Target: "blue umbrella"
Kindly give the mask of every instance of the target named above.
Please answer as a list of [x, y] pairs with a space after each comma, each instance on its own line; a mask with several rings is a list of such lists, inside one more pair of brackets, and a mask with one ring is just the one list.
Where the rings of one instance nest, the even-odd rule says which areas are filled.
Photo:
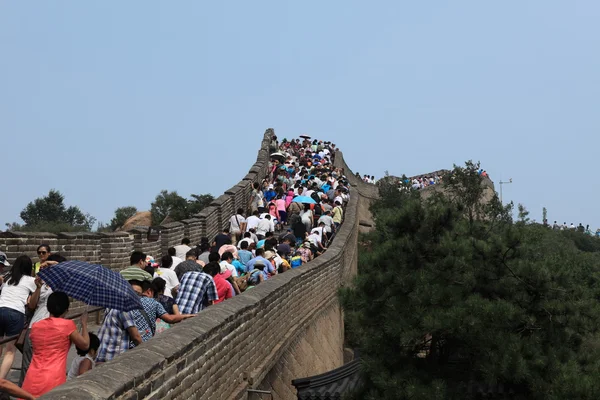
[[42, 270], [38, 274], [43, 281], [50, 286], [53, 291], [60, 291], [89, 305], [104, 307], [125, 311], [143, 308], [138, 295], [131, 286], [120, 274], [100, 265], [77, 261], [66, 261]]
[[291, 201], [295, 202], [309, 204], [317, 204], [315, 200], [312, 198], [308, 196], [297, 196]]

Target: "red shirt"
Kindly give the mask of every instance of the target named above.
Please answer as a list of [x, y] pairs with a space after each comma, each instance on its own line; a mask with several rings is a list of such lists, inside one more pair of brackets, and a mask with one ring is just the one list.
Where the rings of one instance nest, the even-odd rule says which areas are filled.
[[226, 299], [233, 297], [232, 292], [232, 287], [230, 283], [224, 279], [221, 274], [218, 274], [213, 277], [217, 290], [218, 300], [214, 300], [214, 304], [218, 304]]

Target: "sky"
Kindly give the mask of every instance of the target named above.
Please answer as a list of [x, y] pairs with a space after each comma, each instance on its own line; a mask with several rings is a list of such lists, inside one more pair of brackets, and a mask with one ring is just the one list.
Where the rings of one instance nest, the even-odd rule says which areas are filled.
[[481, 162], [496, 185], [511, 178], [514, 182], [503, 186], [503, 200], [523, 203], [538, 222], [546, 206], [549, 220], [600, 227], [600, 217], [595, 209], [600, 190], [592, 178], [599, 143], [600, 63], [600, 2], [571, 0], [487, 1], [280, 1], [180, 2], [137, 1], [117, 2], [0, 2], [0, 171], [3, 193], [0, 199], [0, 225], [19, 220], [19, 212], [31, 201], [55, 188], [65, 195], [67, 205], [76, 205], [103, 222], [109, 222], [116, 207], [132, 205], [145, 211], [161, 189], [175, 190], [182, 195], [210, 193], [217, 197], [244, 177], [254, 161], [265, 129], [272, 127], [280, 138], [306, 134], [338, 144], [353, 171], [380, 177], [385, 173], [414, 175], [447, 168], [470, 159]]

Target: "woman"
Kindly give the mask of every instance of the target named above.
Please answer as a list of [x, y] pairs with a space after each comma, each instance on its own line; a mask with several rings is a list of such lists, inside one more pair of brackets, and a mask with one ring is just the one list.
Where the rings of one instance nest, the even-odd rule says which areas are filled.
[[[0, 337], [17, 335], [24, 329], [26, 306], [33, 310], [36, 308], [40, 293], [41, 281], [32, 277], [33, 262], [28, 256], [22, 255], [17, 258], [10, 272], [6, 277], [1, 287], [0, 300]], [[4, 379], [8, 375], [14, 359], [15, 347], [14, 341], [6, 344], [6, 351], [0, 369], [0, 378]], [[3, 354], [0, 347], [0, 355]]]
[[[173, 298], [165, 295], [166, 283], [165, 279], [160, 277], [156, 277], [152, 282], [155, 299], [164, 307], [168, 314], [173, 315], [179, 315], [181, 314], [176, 303]], [[171, 324], [165, 322], [160, 319], [157, 319], [156, 324], [156, 334], [170, 328]]]
[[310, 232], [313, 226], [313, 212], [311, 208], [310, 209], [310, 204], [304, 204], [304, 210], [300, 216], [301, 216], [302, 223], [304, 224], [307, 232]]
[[[31, 328], [33, 324], [49, 317], [50, 315], [47, 308], [47, 299], [53, 291], [48, 285], [41, 282], [41, 287], [39, 292], [39, 296], [36, 296], [37, 290], [31, 298], [38, 304], [30, 321], [27, 333], [24, 340], [22, 352], [22, 363], [19, 384], [22, 386], [28, 369], [31, 362], [33, 351], [31, 344], [30, 336]], [[52, 254], [46, 258], [48, 259], [40, 265], [40, 271], [48, 267], [68, 260], [59, 254]], [[34, 302], [30, 301], [29, 308], [34, 307]]]
[[87, 311], [81, 317], [82, 332], [78, 332], [74, 321], [64, 318], [69, 308], [70, 301], [68, 296], [63, 292], [54, 292], [48, 297], [47, 306], [50, 317], [34, 324], [31, 329], [30, 337], [33, 349], [33, 357], [22, 388], [35, 396], [41, 396], [56, 387], [66, 382], [66, 365], [68, 353], [72, 343], [82, 350], [90, 347], [90, 340], [87, 328]]
[[33, 277], [34, 276], [39, 272], [40, 268], [41, 265], [47, 261], [49, 256], [51, 255], [51, 251], [50, 246], [46, 244], [41, 244], [37, 249], [37, 251], [38, 257], [40, 261], [35, 264], [35, 269], [33, 273]]
[[282, 226], [286, 224], [287, 222], [286, 202], [285, 195], [280, 195], [275, 202], [279, 216], [278, 222], [279, 220]]

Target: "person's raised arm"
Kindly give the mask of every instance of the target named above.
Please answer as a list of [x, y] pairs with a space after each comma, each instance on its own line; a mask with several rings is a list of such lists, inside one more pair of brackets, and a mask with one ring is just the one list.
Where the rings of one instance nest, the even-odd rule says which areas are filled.
[[82, 327], [81, 334], [76, 330], [70, 334], [70, 339], [73, 344], [77, 347], [81, 349], [88, 349], [90, 344], [89, 333], [88, 335], [87, 324], [88, 315], [87, 310], [82, 314], [80, 321]]
[[41, 291], [41, 288], [43, 284], [40, 278], [36, 276], [35, 281], [36, 288], [35, 290], [29, 297], [27, 303], [28, 308], [32, 311], [33, 311], [37, 308], [37, 304], [38, 304]]

